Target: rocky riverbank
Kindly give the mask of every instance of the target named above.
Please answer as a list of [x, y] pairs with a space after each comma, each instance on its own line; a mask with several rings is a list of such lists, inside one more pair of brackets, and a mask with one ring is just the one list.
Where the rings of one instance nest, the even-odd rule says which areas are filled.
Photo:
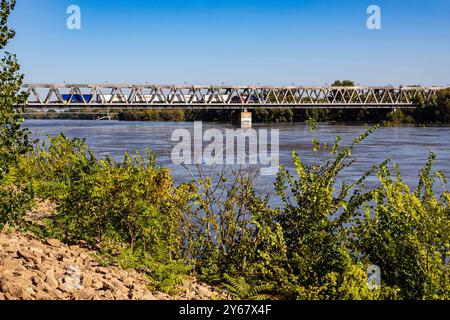
[[227, 299], [227, 295], [215, 290], [211, 287], [200, 283], [193, 279], [187, 281], [180, 287], [178, 296], [170, 296], [161, 292], [153, 292], [149, 290], [149, 280], [145, 275], [133, 270], [125, 270], [115, 267], [105, 267], [100, 264], [93, 252], [78, 246], [67, 246], [56, 240], [49, 240], [45, 243], [37, 239], [10, 230], [0, 234], [0, 300], [141, 300], [196, 300]]

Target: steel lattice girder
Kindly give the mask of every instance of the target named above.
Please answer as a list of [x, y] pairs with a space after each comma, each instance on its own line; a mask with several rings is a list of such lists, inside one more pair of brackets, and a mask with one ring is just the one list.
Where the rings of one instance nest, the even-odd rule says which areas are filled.
[[133, 109], [198, 108], [210, 109], [273, 108], [412, 108], [420, 101], [429, 101], [435, 98], [439, 90], [446, 89], [442, 87], [336, 87], [305, 87], [241, 86], [196, 86], [156, 85], [100, 85], [66, 84], [62, 85], [54, 84], [32, 84], [23, 86], [23, 90], [29, 93], [27, 108], [99, 108], [106, 107], [110, 109]]

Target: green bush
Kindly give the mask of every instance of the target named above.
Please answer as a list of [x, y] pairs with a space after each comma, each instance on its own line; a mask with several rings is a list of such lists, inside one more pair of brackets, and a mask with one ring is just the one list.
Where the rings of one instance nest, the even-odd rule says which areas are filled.
[[183, 222], [182, 212], [189, 205], [190, 188], [187, 184], [174, 188], [168, 169], [156, 167], [153, 155], [148, 152], [145, 156], [138, 153], [134, 155], [125, 154], [125, 158], [121, 163], [110, 159], [100, 160], [95, 157], [83, 141], [78, 139], [70, 140], [62, 135], [56, 137], [49, 137], [49, 141], [28, 156], [21, 158], [20, 166], [26, 174], [22, 178], [33, 181], [38, 197], [49, 198], [57, 203], [57, 213], [48, 219], [46, 233], [67, 243], [85, 242], [91, 247], [99, 249], [109, 260], [126, 266], [133, 266], [143, 270], [155, 278], [155, 282], [165, 286], [180, 275], [174, 272], [174, 278], [169, 277], [173, 270], [186, 273], [187, 267], [184, 261]]
[[382, 186], [372, 192], [371, 202], [366, 204], [361, 219], [356, 220], [355, 227], [356, 238], [355, 247], [363, 257], [381, 268], [383, 275], [383, 281], [386, 285], [399, 288], [401, 297], [405, 299], [450, 299], [450, 209], [449, 204], [450, 196], [447, 192], [438, 197], [434, 195], [435, 181], [438, 177], [445, 183], [445, 178], [441, 172], [432, 172], [432, 164], [435, 158], [435, 154], [430, 154], [429, 160], [420, 175], [420, 180], [417, 189], [413, 191], [403, 182], [398, 167], [393, 178], [386, 165], [381, 165], [378, 175]]
[[[419, 186], [412, 192], [402, 181], [398, 168], [392, 176], [387, 162], [371, 170], [351, 184], [342, 183], [339, 174], [353, 164], [352, 152], [374, 129], [358, 137], [350, 146], [340, 147], [340, 137], [332, 146], [313, 139], [313, 147], [320, 160], [308, 165], [294, 152], [295, 174], [282, 167], [275, 183], [280, 205], [276, 207], [269, 206], [269, 198], [256, 192], [254, 183], [257, 171], [240, 170], [232, 174], [225, 169], [214, 178], [200, 171], [201, 180], [192, 175], [195, 184], [185, 184], [175, 187], [168, 170], [156, 166], [154, 155], [127, 154], [121, 163], [110, 159], [98, 160], [81, 139], [70, 140], [63, 136], [53, 137], [29, 154], [18, 158], [18, 164], [7, 176], [8, 186], [26, 186], [28, 182], [39, 198], [48, 198], [57, 203], [57, 214], [47, 220], [45, 234], [59, 238], [68, 243], [84, 242], [98, 250], [106, 263], [144, 271], [149, 275], [155, 288], [171, 291], [191, 270], [208, 283], [222, 284], [234, 297], [248, 299], [274, 295], [289, 299], [449, 299], [450, 194], [435, 195], [437, 178], [446, 183], [442, 172], [432, 172], [433, 154], [421, 173]], [[366, 268], [371, 265], [379, 266], [382, 273], [382, 290], [368, 289]], [[9, 203], [8, 221], [20, 220], [24, 204]], [[374, 173], [378, 175], [380, 186], [369, 190], [364, 187], [365, 178]]]
[[[375, 129], [371, 129], [358, 138], [349, 146], [341, 147], [339, 137], [333, 145], [323, 144], [313, 138], [313, 145], [318, 157], [325, 160], [307, 165], [294, 153], [295, 175], [282, 167], [276, 181], [276, 188], [282, 204], [276, 208], [268, 206], [268, 199], [256, 194], [251, 175], [240, 172], [231, 183], [219, 179], [219, 187], [211, 182], [211, 177], [198, 181], [197, 210], [191, 217], [191, 229], [196, 231], [190, 237], [197, 245], [195, 252], [197, 269], [204, 281], [218, 283], [222, 282], [232, 295], [239, 298], [249, 298], [265, 292], [290, 299], [449, 299], [449, 259], [450, 227], [449, 194], [435, 195], [437, 177], [446, 183], [445, 178], [441, 172], [432, 173], [433, 154], [422, 171], [418, 188], [412, 193], [402, 181], [397, 170], [395, 182], [391, 177], [387, 161], [369, 171], [358, 180], [350, 184], [342, 183], [339, 174], [353, 164], [352, 152], [355, 146], [363, 141]], [[373, 264], [381, 268], [382, 286], [380, 290], [370, 289], [367, 284], [368, 280], [367, 268]], [[365, 178], [376, 173], [381, 185], [368, 191], [364, 185]], [[223, 197], [216, 195], [216, 190], [224, 190]]]
[[[449, 299], [450, 227], [449, 193], [436, 196], [436, 179], [440, 179], [445, 186], [446, 180], [442, 172], [432, 172], [432, 164], [435, 158], [432, 153], [420, 175], [419, 186], [412, 193], [403, 181], [397, 167], [394, 180], [385, 162], [351, 185], [343, 184], [338, 190], [336, 178], [341, 171], [353, 163], [350, 157], [353, 147], [368, 136], [370, 129], [350, 146], [339, 149], [338, 141], [332, 148], [322, 145], [317, 141], [313, 141], [317, 153], [323, 148], [331, 150], [330, 155], [323, 162], [306, 166], [295, 152], [293, 156], [297, 175], [296, 179], [283, 167], [277, 179], [277, 190], [283, 201], [283, 206], [272, 215], [260, 214], [255, 223], [267, 236], [267, 242], [259, 250], [261, 257], [256, 264], [264, 263], [260, 270], [269, 281], [275, 281], [275, 286], [284, 297], [307, 299]], [[370, 265], [378, 265], [382, 274], [382, 290], [368, 290], [366, 268]], [[363, 181], [373, 172], [377, 172], [380, 183], [378, 188], [365, 191]]]
[[386, 287], [380, 292], [368, 290], [367, 282], [366, 266], [359, 261], [351, 249], [351, 233], [349, 224], [361, 204], [367, 199], [359, 190], [369, 172], [352, 185], [343, 184], [337, 189], [337, 178], [340, 172], [352, 164], [351, 153], [354, 147], [368, 136], [372, 130], [370, 130], [354, 141], [352, 145], [340, 149], [339, 139], [330, 147], [313, 140], [316, 153], [330, 151], [324, 162], [305, 165], [299, 156], [294, 152], [293, 156], [296, 172], [296, 177], [282, 167], [277, 179], [276, 186], [277, 192], [282, 201], [282, 206], [271, 215], [258, 215], [256, 223], [268, 237], [259, 250], [260, 255], [257, 264], [265, 264], [259, 269], [270, 281], [274, 281], [279, 293], [288, 298], [305, 299], [369, 299], [382, 296], [392, 291]]
[[62, 134], [55, 137], [48, 137], [48, 140], [35, 145], [34, 150], [25, 155], [18, 158], [13, 178], [22, 183], [30, 182], [35, 190], [36, 195], [42, 199], [48, 199], [55, 202], [60, 198], [68, 193], [68, 187], [72, 179], [76, 179], [83, 174], [89, 174], [97, 170], [99, 163], [86, 144], [84, 140], [80, 139], [68, 139]]
[[5, 224], [9, 224], [15, 226], [19, 226], [23, 224], [26, 212], [31, 208], [34, 199], [34, 195], [33, 190], [30, 185], [19, 186], [17, 185], [10, 185], [2, 183], [0, 186], [0, 231]]
[[[256, 254], [253, 249], [256, 243], [260, 239], [258, 230], [253, 223], [252, 211], [254, 207], [268, 208], [267, 201], [255, 194], [253, 182], [255, 177], [254, 173], [245, 172], [241, 170], [234, 172], [227, 170], [221, 172], [218, 177], [206, 176], [204, 172], [199, 172], [203, 179], [197, 181], [194, 197], [194, 206], [192, 211], [185, 214], [185, 220], [189, 222], [189, 232], [187, 240], [191, 245], [191, 250], [197, 270], [205, 281], [212, 282], [222, 282], [224, 273], [230, 273], [230, 275], [245, 274], [251, 266], [252, 259]], [[229, 174], [234, 177], [229, 182], [226, 177]]]
[[20, 72], [20, 66], [17, 61], [16, 56], [4, 50], [8, 43], [15, 35], [15, 31], [7, 26], [10, 14], [14, 10], [16, 2], [13, 0], [2, 0], [0, 14], [0, 50], [3, 56], [0, 61], [0, 231], [5, 223], [19, 224], [23, 222], [24, 214], [31, 204], [33, 193], [31, 186], [27, 184], [19, 184], [10, 173], [15, 167], [18, 157], [27, 153], [31, 147], [31, 143], [29, 139], [29, 132], [21, 128], [23, 108], [17, 106], [23, 106], [27, 100], [27, 93], [20, 91], [24, 76]]

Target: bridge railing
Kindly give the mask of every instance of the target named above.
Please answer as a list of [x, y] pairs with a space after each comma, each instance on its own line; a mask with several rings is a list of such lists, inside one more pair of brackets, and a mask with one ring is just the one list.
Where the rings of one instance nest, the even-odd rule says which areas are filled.
[[27, 84], [22, 88], [29, 93], [28, 108], [100, 108], [104, 107], [113, 108], [203, 108], [255, 108], [259, 107], [276, 108], [392, 108], [412, 108], [419, 100], [428, 101], [436, 97], [438, 92], [443, 87], [422, 87], [418, 86], [400, 87], [385, 86], [381, 87], [364, 87], [290, 86], [286, 87], [264, 86], [187, 86], [165, 85], [100, 85], [78, 84]]

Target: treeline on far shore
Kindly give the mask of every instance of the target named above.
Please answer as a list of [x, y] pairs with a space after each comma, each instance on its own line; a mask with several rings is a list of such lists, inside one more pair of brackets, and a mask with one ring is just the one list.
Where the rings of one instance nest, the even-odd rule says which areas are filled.
[[[439, 92], [437, 97], [429, 102], [417, 101], [418, 106], [413, 109], [293, 109], [251, 109], [254, 123], [275, 123], [304, 122], [310, 119], [320, 122], [354, 122], [400, 124], [450, 124], [450, 89], [446, 89]], [[136, 110], [118, 111], [110, 114], [110, 119], [125, 121], [173, 121], [177, 122], [186, 121], [225, 122], [232, 122], [239, 110], [174, 110]], [[51, 111], [44, 113], [31, 113], [27, 114], [27, 119], [63, 119], [86, 120], [98, 120], [108, 115], [102, 110], [93, 110], [84, 112], [74, 111], [57, 112]]]

